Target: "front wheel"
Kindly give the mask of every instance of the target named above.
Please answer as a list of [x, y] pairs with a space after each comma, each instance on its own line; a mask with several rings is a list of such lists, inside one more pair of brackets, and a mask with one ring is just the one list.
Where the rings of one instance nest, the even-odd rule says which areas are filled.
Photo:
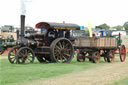
[[51, 55], [50, 55], [52, 62], [58, 62], [69, 63], [72, 59], [74, 55], [74, 49], [71, 42], [69, 42], [71, 41], [65, 38], [59, 38], [55, 40], [54, 40], [50, 46], [50, 50], [51, 54], [50, 52]]
[[121, 45], [119, 49], [120, 57], [121, 62], [124, 62], [126, 58], [126, 49], [124, 45]]
[[16, 55], [18, 64], [31, 63], [33, 63], [35, 58], [35, 55], [32, 49], [28, 47], [23, 47], [19, 49]]

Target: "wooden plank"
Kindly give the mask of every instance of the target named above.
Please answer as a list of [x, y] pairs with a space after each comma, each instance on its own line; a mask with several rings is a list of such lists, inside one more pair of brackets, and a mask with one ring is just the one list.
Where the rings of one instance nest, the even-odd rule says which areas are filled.
[[116, 42], [117, 44], [116, 38], [104, 37], [97, 38], [95, 37], [89, 38], [91, 37], [80, 37], [76, 39], [75, 42], [75, 46], [79, 46], [88, 47], [98, 47], [96, 48], [105, 47], [103, 48], [108, 47], [116, 47]]
[[76, 38], [75, 41], [74, 45], [77, 46], [90, 46], [91, 41], [90, 43], [91, 38], [87, 37], [78, 37], [80, 38]]
[[116, 47], [117, 46], [117, 42], [116, 38], [111, 38], [111, 47]]

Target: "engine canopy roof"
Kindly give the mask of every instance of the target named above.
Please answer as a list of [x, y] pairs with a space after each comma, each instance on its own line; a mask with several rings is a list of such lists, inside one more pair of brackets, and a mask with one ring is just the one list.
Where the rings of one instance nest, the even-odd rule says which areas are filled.
[[72, 24], [66, 23], [67, 24], [63, 23], [59, 23], [47, 22], [40, 22], [36, 24], [35, 27], [39, 29], [45, 28], [46, 29], [58, 29], [71, 30], [80, 30], [80, 26], [76, 24]]

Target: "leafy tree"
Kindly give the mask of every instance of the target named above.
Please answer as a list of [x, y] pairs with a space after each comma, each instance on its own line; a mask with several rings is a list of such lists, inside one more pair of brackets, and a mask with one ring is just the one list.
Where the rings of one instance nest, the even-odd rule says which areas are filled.
[[128, 30], [128, 22], [125, 22], [123, 26], [125, 29], [126, 30]]
[[119, 25], [112, 27], [113, 29], [122, 30], [123, 28], [123, 26]]
[[108, 25], [104, 23], [105, 24], [102, 24], [98, 26], [96, 26], [96, 30], [97, 28], [100, 29], [109, 30], [110, 26], [108, 26]]

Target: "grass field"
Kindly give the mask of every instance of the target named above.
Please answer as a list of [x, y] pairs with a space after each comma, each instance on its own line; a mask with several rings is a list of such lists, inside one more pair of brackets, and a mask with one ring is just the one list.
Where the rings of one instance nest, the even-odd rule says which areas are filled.
[[95, 68], [95, 67], [104, 65], [105, 64], [102, 60], [100, 64], [92, 64], [92, 63], [87, 61], [86, 63], [80, 63], [78, 62], [74, 59], [71, 63], [67, 64], [63, 63], [53, 63], [45, 64], [37, 62], [37, 60], [32, 64], [25, 64], [21, 65], [15, 64], [10, 64], [7, 59], [0, 59], [0, 81], [1, 79], [0, 85], [6, 85], [16, 83], [26, 82], [28, 81], [41, 79], [42, 78], [46, 78], [53, 77], [69, 73], [76, 72], [88, 69]]
[[113, 83], [112, 85], [128, 85], [128, 77], [126, 78], [121, 80]]
[[[100, 67], [98, 66], [103, 66], [105, 64], [109, 64], [104, 62], [103, 58], [102, 58], [100, 63], [98, 64], [93, 64], [87, 60], [86, 61], [85, 63], [81, 63], [76, 61], [76, 58], [74, 58], [72, 62], [68, 64], [62, 63], [49, 63], [45, 64], [43, 63], [39, 63], [36, 59], [35, 62], [32, 64], [25, 64], [21, 65], [17, 64], [10, 64], [7, 59], [0, 59], [0, 85], [11, 85], [9, 84], [13, 85], [14, 83], [18, 83], [16, 84], [23, 82], [23, 83], [32, 81], [33, 80], [45, 79], [66, 74], [74, 72], [78, 72], [83, 70], [87, 70], [93, 68]], [[3, 54], [2, 56], [7, 56], [7, 54]], [[125, 79], [121, 81], [121, 82], [125, 82]], [[115, 85], [117, 84], [112, 84]], [[127, 84], [127, 81], [126, 82]]]

